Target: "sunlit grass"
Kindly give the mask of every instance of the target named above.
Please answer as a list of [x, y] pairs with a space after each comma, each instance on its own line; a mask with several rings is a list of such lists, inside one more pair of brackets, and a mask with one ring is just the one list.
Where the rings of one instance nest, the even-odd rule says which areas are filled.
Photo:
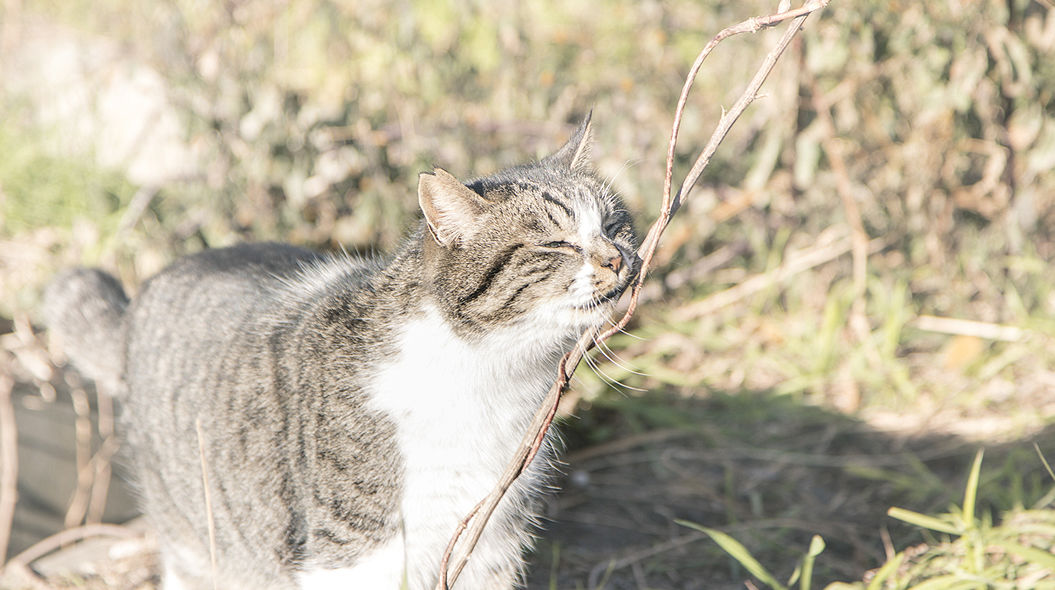
[[[890, 507], [888, 515], [918, 528], [927, 542], [892, 554], [884, 565], [869, 573], [863, 582], [837, 582], [826, 585], [826, 590], [938, 590], [1008, 588], [1037, 590], [1055, 588], [1055, 510], [1050, 509], [1055, 498], [1055, 473], [1048, 483], [1049, 493], [1040, 500], [1038, 509], [1012, 508], [1001, 512], [998, 521], [978, 505], [983, 453], [979, 450], [970, 468], [961, 504], [942, 514], [929, 515], [898, 507]], [[787, 583], [782, 583], [737, 540], [728, 534], [690, 522], [677, 521], [682, 525], [706, 534], [757, 580], [772, 590], [786, 590], [798, 580], [801, 590], [808, 590], [814, 563], [825, 545], [820, 537], [814, 537], [807, 552]]]

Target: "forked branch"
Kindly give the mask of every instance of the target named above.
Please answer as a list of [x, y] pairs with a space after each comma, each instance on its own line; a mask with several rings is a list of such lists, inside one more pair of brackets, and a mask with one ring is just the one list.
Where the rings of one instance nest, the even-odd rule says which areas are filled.
[[[736, 120], [757, 97], [759, 89], [808, 16], [828, 5], [831, 0], [808, 0], [802, 7], [765, 16], [751, 18], [720, 31], [700, 52], [688, 74], [677, 105], [668, 150], [662, 204], [659, 217], [651, 226], [637, 253], [641, 261], [639, 273], [634, 282], [627, 310], [619, 321], [595, 338], [593, 333], [583, 333], [575, 347], [561, 359], [556, 380], [536, 414], [517, 452], [494, 490], [466, 515], [453, 535], [443, 556], [437, 590], [448, 590], [464, 568], [489, 519], [511, 485], [532, 461], [543, 443], [547, 431], [555, 415], [561, 395], [568, 385], [571, 376], [586, 352], [597, 343], [602, 342], [626, 326], [636, 309], [644, 280], [663, 232]], [[677, 192], [671, 195], [674, 155], [683, 113], [689, 92], [703, 62], [719, 42], [736, 34], [758, 31], [788, 20], [793, 21], [776, 46], [767, 54], [758, 70], [741, 96], [728, 111], [724, 111], [705, 148], [700, 152]], [[464, 533], [467, 537], [459, 546], [459, 541]]]

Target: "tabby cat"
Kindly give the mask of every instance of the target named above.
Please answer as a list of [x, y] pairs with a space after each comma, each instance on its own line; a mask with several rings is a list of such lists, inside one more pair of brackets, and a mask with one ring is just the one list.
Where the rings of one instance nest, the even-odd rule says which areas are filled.
[[[548, 158], [464, 183], [441, 169], [420, 175], [418, 193], [424, 220], [386, 260], [319, 254], [286, 245], [254, 244], [207, 251], [181, 259], [145, 283], [131, 302], [115, 279], [99, 270], [77, 269], [59, 275], [45, 295], [45, 317], [72, 360], [84, 373], [115, 391], [122, 408], [121, 422], [144, 512], [160, 536], [164, 589], [429, 589], [436, 584], [443, 550], [462, 517], [494, 487], [555, 376], [558, 360], [584, 330], [599, 330], [635, 272], [634, 240], [629, 213], [588, 164], [589, 116], [564, 146]], [[455, 587], [468, 590], [513, 588], [521, 582], [524, 549], [530, 545], [538, 501], [551, 471], [554, 442], [550, 440], [499, 506]]]

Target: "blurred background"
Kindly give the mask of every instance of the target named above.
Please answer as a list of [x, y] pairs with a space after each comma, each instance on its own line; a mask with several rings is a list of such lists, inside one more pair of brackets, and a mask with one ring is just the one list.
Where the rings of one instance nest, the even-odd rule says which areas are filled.
[[[905, 587], [938, 576], [991, 577], [1026, 588], [1053, 588], [1054, 478], [1043, 465], [1055, 456], [1055, 9], [1050, 0], [836, 1], [808, 23], [718, 152], [666, 233], [632, 328], [581, 368], [563, 408], [568, 464], [527, 572], [531, 588], [740, 588], [768, 583], [686, 521], [731, 533], [783, 582], [791, 575], [816, 533], [828, 542], [812, 573], [815, 584], [860, 581], [886, 562], [893, 564], [884, 587]], [[643, 231], [657, 214], [674, 105], [694, 56], [716, 32], [747, 17], [776, 11], [776, 2], [428, 0], [286, 1], [4, 0], [0, 21], [0, 391], [7, 377], [18, 436], [19, 484], [8, 557], [59, 529], [105, 520], [122, 524], [135, 516], [134, 501], [109, 461], [118, 448], [110, 403], [48, 351], [37, 308], [41, 289], [58, 270], [76, 264], [100, 265], [118, 275], [130, 291], [179, 255], [248, 240], [279, 240], [326, 250], [389, 251], [416, 219], [416, 174], [440, 165], [464, 180], [552, 152], [593, 108], [596, 168], [625, 197]], [[780, 34], [779, 29], [724, 41], [705, 64], [690, 96], [675, 163], [676, 184]], [[155, 580], [149, 557], [116, 573], [96, 564], [47, 582], [149, 588]], [[928, 514], [952, 528], [941, 532], [885, 515], [892, 505]], [[978, 448], [987, 450], [978, 479], [968, 477]], [[7, 526], [0, 501], [0, 539]]]

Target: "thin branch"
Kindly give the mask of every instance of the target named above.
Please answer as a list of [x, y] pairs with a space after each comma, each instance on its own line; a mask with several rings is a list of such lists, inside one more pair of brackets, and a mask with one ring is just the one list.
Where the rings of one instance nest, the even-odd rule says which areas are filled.
[[31, 590], [55, 590], [55, 587], [48, 583], [34, 571], [24, 564], [14, 562], [10, 562], [3, 567], [3, 574], [6, 581]]
[[17, 501], [17, 481], [18, 467], [17, 444], [17, 429], [12, 400], [13, 378], [5, 373], [0, 373], [0, 462], [0, 521], [0, 564], [6, 555], [12, 527], [15, 506]]
[[207, 466], [205, 454], [205, 447], [203, 430], [200, 416], [195, 422], [201, 470], [201, 476], [203, 488], [203, 494], [207, 518], [207, 526], [209, 541], [210, 561], [212, 584], [213, 590], [217, 590], [217, 552], [214, 517], [212, 507], [209, 488], [209, 481], [207, 473]]
[[[853, 237], [845, 236], [832, 241], [825, 241], [811, 247], [788, 254], [784, 263], [780, 266], [771, 270], [751, 277], [734, 286], [683, 307], [676, 312], [675, 319], [687, 321], [702, 317], [782, 282], [798, 274], [836, 259], [853, 249]], [[882, 237], [866, 242], [866, 253], [877, 252], [888, 245]]]
[[841, 147], [836, 136], [836, 128], [830, 111], [831, 105], [826, 103], [813, 83], [813, 98], [814, 108], [824, 133], [822, 145], [831, 165], [836, 181], [836, 191], [842, 202], [847, 221], [852, 229], [853, 241], [852, 255], [853, 259], [853, 282], [854, 298], [852, 314], [856, 317], [864, 318], [865, 313], [864, 309], [867, 272], [868, 246], [869, 238], [865, 230], [859, 205], [853, 195], [850, 178]]
[[[571, 376], [586, 352], [597, 342], [601, 342], [625, 327], [636, 309], [642, 286], [660, 237], [683, 200], [696, 181], [733, 124], [756, 97], [760, 87], [808, 15], [826, 6], [831, 0], [809, 0], [803, 7], [768, 16], [752, 18], [722, 30], [701, 51], [688, 75], [676, 108], [669, 147], [661, 211], [659, 217], [652, 225], [637, 253], [641, 261], [639, 273], [633, 285], [628, 307], [621, 320], [595, 338], [592, 332], [584, 333], [573, 348], [560, 360], [557, 378], [535, 415], [516, 453], [494, 490], [463, 519], [444, 552], [437, 590], [448, 590], [464, 568], [490, 517], [510, 486], [532, 461], [541, 447], [554, 416], [562, 393], [567, 387]], [[717, 44], [728, 37], [741, 33], [752, 32], [790, 19], [794, 19], [778, 44], [765, 58], [743, 94], [730, 110], [723, 114], [705, 149], [699, 155], [675, 196], [671, 196], [673, 162], [678, 134], [689, 91], [703, 62]], [[451, 559], [459, 540], [467, 532], [467, 540], [452, 565]]]
[[141, 537], [142, 533], [121, 525], [105, 524], [91, 524], [73, 528], [67, 529], [43, 539], [17, 555], [10, 560], [9, 564], [18, 564], [27, 565], [61, 547], [69, 543], [90, 537], [105, 536], [123, 538], [132, 538]]
[[113, 404], [111, 396], [103, 390], [103, 386], [97, 384], [96, 390], [97, 408], [97, 431], [103, 442], [92, 461], [95, 465], [95, 471], [88, 512], [86, 518], [87, 523], [101, 522], [106, 507], [112, 475], [111, 458], [113, 452], [103, 457], [103, 448], [112, 447], [115, 452], [118, 445], [114, 430], [113, 413]]
[[74, 424], [76, 445], [75, 450], [77, 481], [76, 489], [70, 501], [64, 520], [65, 527], [69, 528], [84, 523], [89, 506], [91, 491], [94, 486], [95, 469], [90, 469], [92, 428], [90, 414], [90, 408], [86, 392], [80, 379], [71, 372], [66, 375], [75, 414]]
[[978, 338], [988, 340], [1011, 342], [1018, 342], [1029, 336], [1030, 332], [1018, 327], [971, 320], [925, 315], [920, 315], [910, 324], [919, 329], [925, 331]]

